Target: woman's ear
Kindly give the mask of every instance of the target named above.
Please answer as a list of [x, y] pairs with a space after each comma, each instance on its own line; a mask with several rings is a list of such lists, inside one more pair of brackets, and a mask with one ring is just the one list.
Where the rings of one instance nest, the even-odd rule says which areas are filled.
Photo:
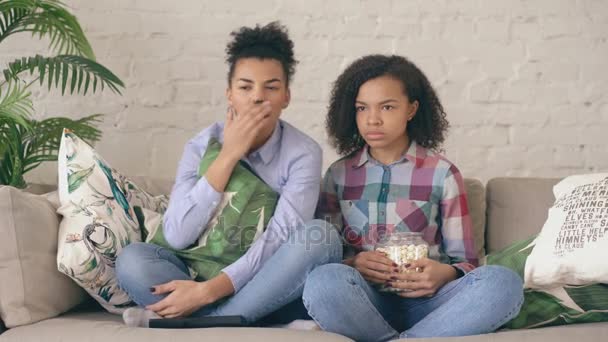
[[410, 114], [409, 112], [408, 119], [406, 120], [410, 121], [414, 118], [416, 114], [419, 107], [419, 103], [416, 99], [412, 104], [412, 108]]
[[230, 87], [229, 85], [226, 89], [225, 94], [227, 102], [231, 107], [232, 105], [232, 92]]
[[289, 106], [290, 102], [291, 95], [290, 94], [290, 90], [288, 87], [286, 93], [285, 97], [285, 101], [282, 108], [285, 109]]

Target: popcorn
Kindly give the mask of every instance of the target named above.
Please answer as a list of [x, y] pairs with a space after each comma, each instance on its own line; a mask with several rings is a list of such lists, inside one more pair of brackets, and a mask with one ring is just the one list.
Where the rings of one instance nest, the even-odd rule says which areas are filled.
[[[410, 264], [414, 261], [419, 259], [428, 257], [428, 246], [421, 237], [415, 233], [403, 233], [407, 237], [393, 237], [387, 242], [382, 243], [377, 246], [375, 250], [383, 253], [390, 259], [398, 265], [400, 274], [401, 273], [419, 272], [419, 269], [411, 269], [404, 266]], [[379, 290], [385, 292], [392, 292], [409, 291], [407, 290], [395, 288], [384, 285], [379, 285]]]

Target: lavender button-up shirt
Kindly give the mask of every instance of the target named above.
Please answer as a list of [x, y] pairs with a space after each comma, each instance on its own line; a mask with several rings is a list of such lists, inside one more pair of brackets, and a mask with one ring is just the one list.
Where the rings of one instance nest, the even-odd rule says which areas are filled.
[[[231, 280], [236, 292], [240, 290], [259, 270], [264, 263], [288, 238], [290, 230], [312, 219], [319, 195], [322, 163], [322, 151], [318, 144], [308, 136], [286, 122], [279, 120], [270, 138], [262, 147], [243, 158], [252, 168], [269, 186], [280, 194], [276, 209], [264, 234], [252, 244], [247, 253], [235, 262], [222, 270]], [[209, 140], [213, 137], [223, 143], [223, 123], [216, 123], [201, 132], [186, 144], [183, 155], [178, 167], [176, 179], [171, 195], [169, 205], [163, 219], [163, 227], [166, 240], [173, 248], [183, 249], [193, 244], [200, 236], [221, 200], [222, 194], [216, 191], [207, 181], [206, 177], [199, 177], [198, 170], [201, 159], [205, 152]]]

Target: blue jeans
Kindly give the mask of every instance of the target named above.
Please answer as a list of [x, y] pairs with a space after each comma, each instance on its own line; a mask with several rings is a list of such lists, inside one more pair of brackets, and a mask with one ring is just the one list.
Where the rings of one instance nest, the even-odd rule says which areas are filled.
[[[324, 264], [340, 262], [342, 258], [342, 243], [338, 232], [333, 226], [323, 220], [314, 220], [291, 232], [290, 236], [262, 266], [257, 274], [238, 292], [225, 300], [199, 309], [191, 316], [241, 315], [251, 324], [284, 307], [292, 308], [305, 314], [306, 310], [297, 310], [297, 301], [301, 298], [305, 282], [309, 273], [316, 267]], [[189, 271], [185, 263], [169, 250], [152, 244], [142, 243], [134, 243], [127, 246], [118, 256], [116, 263], [116, 273], [120, 287], [141, 307], [158, 302], [168, 295], [155, 295], [150, 292], [150, 287], [176, 280], [190, 280]]]
[[366, 281], [356, 269], [342, 264], [330, 264], [321, 266], [311, 272], [306, 283], [303, 295], [303, 300], [309, 314], [323, 330], [341, 334], [358, 341], [385, 341], [396, 338], [419, 337], [461, 336], [488, 333], [495, 330], [517, 315], [523, 302], [523, 287], [521, 278], [509, 269], [499, 266], [483, 266], [445, 285], [432, 297], [409, 299], [388, 293], [379, 292]]

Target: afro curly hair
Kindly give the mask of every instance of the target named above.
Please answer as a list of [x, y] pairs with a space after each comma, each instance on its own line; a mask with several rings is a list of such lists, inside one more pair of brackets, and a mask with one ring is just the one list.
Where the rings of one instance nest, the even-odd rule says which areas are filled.
[[333, 84], [326, 122], [326, 128], [332, 144], [340, 155], [348, 155], [362, 148], [366, 143], [357, 129], [355, 103], [360, 87], [368, 80], [388, 75], [402, 82], [404, 91], [410, 102], [418, 101], [419, 107], [416, 114], [407, 126], [407, 133], [409, 138], [425, 148], [438, 151], [443, 143], [449, 124], [446, 118], [446, 114], [435, 91], [422, 71], [405, 57], [393, 55], [368, 55], [358, 59], [348, 66]]
[[287, 28], [276, 21], [263, 26], [257, 25], [253, 28], [247, 27], [243, 27], [229, 34], [234, 38], [227, 44], [226, 51], [226, 61], [229, 65], [228, 82], [230, 85], [236, 64], [239, 59], [246, 58], [274, 59], [280, 62], [283, 68], [287, 85], [293, 76], [297, 62], [294, 57], [293, 47], [294, 47], [293, 41], [289, 38]]

